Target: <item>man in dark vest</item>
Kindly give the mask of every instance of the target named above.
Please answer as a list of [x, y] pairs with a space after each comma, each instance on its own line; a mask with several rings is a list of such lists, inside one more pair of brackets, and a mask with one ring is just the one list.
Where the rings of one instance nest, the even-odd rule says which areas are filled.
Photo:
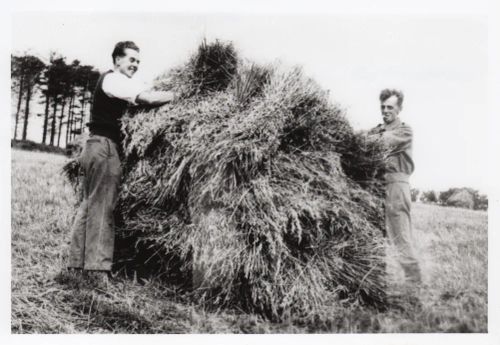
[[409, 178], [414, 170], [414, 163], [412, 159], [412, 143], [413, 135], [411, 127], [401, 121], [399, 117], [404, 97], [403, 93], [399, 90], [385, 89], [380, 93], [381, 110], [384, 123], [379, 125], [368, 132], [369, 135], [379, 136], [383, 141], [390, 151], [389, 158], [389, 166], [385, 176], [386, 195], [385, 204], [385, 216], [387, 235], [394, 246], [397, 254], [397, 260], [403, 269], [407, 280], [413, 284], [419, 284], [421, 280], [421, 271], [414, 252], [411, 222], [411, 200]]
[[103, 74], [98, 80], [94, 94], [89, 127], [90, 133], [79, 159], [84, 171], [83, 188], [83, 199], [81, 203], [73, 226], [69, 262], [68, 267], [77, 271], [88, 270], [89, 274], [106, 283], [113, 261], [114, 239], [114, 220], [113, 213], [117, 199], [121, 175], [120, 146], [120, 119], [130, 105], [143, 104], [153, 106], [160, 106], [172, 101], [176, 97], [175, 93], [160, 91], [144, 91], [132, 78], [140, 65], [139, 49], [131, 40], [117, 43], [112, 54], [114, 69]]

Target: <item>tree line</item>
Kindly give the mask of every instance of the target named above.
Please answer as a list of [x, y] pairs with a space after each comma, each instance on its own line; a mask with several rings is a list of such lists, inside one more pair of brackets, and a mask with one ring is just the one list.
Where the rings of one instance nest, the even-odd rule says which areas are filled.
[[414, 188], [411, 189], [411, 197], [412, 201], [420, 201], [424, 203], [438, 204], [444, 206], [459, 207], [480, 210], [488, 210], [488, 200], [487, 195], [480, 194], [479, 191], [472, 188], [464, 187], [462, 188], [450, 188], [445, 191], [437, 192], [433, 190], [424, 191]]
[[36, 56], [30, 54], [16, 55], [11, 55], [11, 88], [12, 98], [15, 102], [14, 118], [15, 123], [13, 139], [17, 141], [20, 128], [22, 124], [20, 140], [27, 140], [27, 134], [33, 107], [36, 101], [44, 111], [34, 115], [43, 116], [42, 143], [51, 146], [61, 146], [63, 140], [65, 145], [74, 140], [75, 136], [83, 132], [83, 128], [89, 113], [92, 100], [92, 94], [100, 74], [93, 66], [81, 64], [80, 60], [74, 60], [70, 63], [66, 63], [66, 58], [56, 53], [52, 53], [47, 64]]

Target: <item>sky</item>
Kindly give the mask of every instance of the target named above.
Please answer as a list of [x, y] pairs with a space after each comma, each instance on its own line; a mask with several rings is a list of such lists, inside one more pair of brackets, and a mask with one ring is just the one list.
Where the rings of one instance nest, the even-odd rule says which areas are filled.
[[[280, 61], [287, 66], [299, 65], [324, 88], [330, 90], [331, 99], [345, 108], [349, 120], [355, 129], [368, 129], [381, 122], [378, 95], [383, 88], [389, 87], [404, 90], [405, 98], [401, 119], [412, 126], [414, 131], [414, 158], [416, 169], [411, 179], [412, 186], [421, 189], [445, 190], [450, 187], [470, 186], [484, 193], [489, 189], [487, 175], [489, 161], [488, 138], [488, 23], [485, 17], [474, 15], [382, 15], [378, 14], [290, 15], [192, 14], [145, 13], [135, 14], [18, 13], [12, 19], [12, 52], [17, 53], [29, 52], [47, 60], [51, 51], [56, 51], [67, 57], [68, 62], [74, 59], [94, 66], [103, 71], [112, 67], [111, 52], [115, 43], [121, 40], [134, 40], [141, 49], [141, 67], [135, 77], [146, 84], [162, 72], [183, 62], [195, 51], [202, 38], [232, 40], [241, 56], [260, 63]], [[33, 118], [30, 126], [29, 139], [41, 141], [41, 119]]]

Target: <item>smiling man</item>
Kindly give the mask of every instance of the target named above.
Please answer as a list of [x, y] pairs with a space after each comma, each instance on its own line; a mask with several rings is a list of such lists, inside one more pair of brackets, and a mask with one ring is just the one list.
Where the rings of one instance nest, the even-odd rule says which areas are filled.
[[152, 106], [160, 106], [172, 101], [176, 97], [175, 93], [160, 91], [144, 91], [132, 78], [138, 69], [140, 62], [140, 50], [132, 41], [124, 41], [116, 44], [112, 54], [114, 68], [101, 75], [97, 83], [94, 93], [89, 127], [90, 133], [79, 159], [84, 171], [83, 188], [83, 198], [73, 225], [69, 262], [68, 267], [79, 271], [84, 270], [91, 271], [91, 276], [95, 276], [98, 280], [106, 282], [112, 266], [114, 245], [114, 220], [113, 213], [117, 199], [121, 173], [120, 149], [121, 134], [120, 127], [120, 119], [131, 105], [144, 104]]
[[379, 136], [390, 150], [388, 160], [389, 165], [385, 177], [386, 194], [385, 205], [385, 216], [387, 235], [397, 251], [397, 258], [403, 269], [407, 280], [412, 283], [421, 283], [421, 274], [419, 264], [414, 253], [411, 224], [411, 202], [409, 178], [414, 170], [414, 163], [412, 159], [412, 143], [413, 135], [411, 127], [401, 121], [399, 117], [402, 107], [404, 96], [401, 91], [392, 89], [384, 89], [380, 95], [382, 117], [384, 122], [367, 133], [371, 135]]

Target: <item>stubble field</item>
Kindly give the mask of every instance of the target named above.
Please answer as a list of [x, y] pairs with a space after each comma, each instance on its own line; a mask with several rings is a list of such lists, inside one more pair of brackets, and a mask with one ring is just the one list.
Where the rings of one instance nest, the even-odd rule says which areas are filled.
[[397, 282], [402, 274], [394, 262], [388, 260], [391, 299], [401, 301], [383, 312], [357, 305], [348, 305], [325, 309], [324, 313], [308, 320], [294, 318], [282, 323], [272, 323], [256, 315], [249, 315], [237, 310], [215, 310], [193, 303], [188, 294], [178, 292], [175, 287], [158, 281], [154, 277], [139, 280], [118, 274], [106, 289], [93, 282], [67, 272], [65, 267], [76, 200], [73, 191], [60, 172], [65, 160], [62, 155], [12, 150], [12, 234], [11, 252], [12, 266], [12, 293], [11, 328], [13, 333], [320, 333], [439, 332], [487, 332], [487, 240], [488, 218], [486, 212], [419, 204], [413, 204], [413, 227], [423, 271], [424, 285], [417, 293], [421, 302], [404, 301], [405, 292]]

